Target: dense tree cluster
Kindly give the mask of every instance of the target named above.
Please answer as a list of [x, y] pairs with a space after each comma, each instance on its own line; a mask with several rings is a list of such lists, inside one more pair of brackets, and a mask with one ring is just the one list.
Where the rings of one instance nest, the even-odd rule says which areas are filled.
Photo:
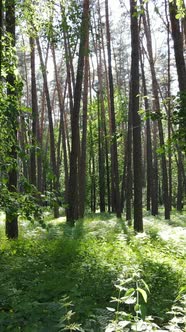
[[[40, 207], [44, 204], [50, 204], [54, 211], [54, 216], [58, 218], [60, 207], [65, 208], [67, 221], [71, 226], [88, 211], [114, 212], [119, 219], [124, 212], [130, 225], [134, 218], [134, 230], [143, 232], [143, 207], [156, 216], [160, 205], [164, 205], [165, 219], [170, 219], [171, 208], [176, 207], [178, 211], [182, 211], [186, 189], [185, 164], [186, 136], [186, 73], [185, 60], [186, 32], [185, 9], [183, 4], [174, 0], [170, 2], [166, 0], [162, 3], [151, 1], [147, 2], [130, 0], [129, 8], [120, 0], [122, 14], [117, 28], [113, 28], [109, 0], [57, 1], [24, 1], [8, 0], [0, 2], [0, 184], [1, 188], [0, 205], [6, 214], [6, 233], [9, 238], [16, 238], [18, 234], [18, 217], [21, 213], [28, 217], [40, 215]], [[162, 50], [159, 46], [156, 52], [152, 30], [157, 40], [163, 37], [166, 41]], [[160, 34], [152, 28], [157, 19], [161, 28]]]

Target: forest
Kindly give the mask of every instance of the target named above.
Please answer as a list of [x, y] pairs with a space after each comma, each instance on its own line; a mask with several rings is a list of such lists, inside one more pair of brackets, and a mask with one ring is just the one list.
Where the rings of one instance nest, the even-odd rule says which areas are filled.
[[186, 6], [183, 0], [0, 0], [0, 332], [60, 332], [64, 331], [101, 332], [161, 331], [186, 332]]

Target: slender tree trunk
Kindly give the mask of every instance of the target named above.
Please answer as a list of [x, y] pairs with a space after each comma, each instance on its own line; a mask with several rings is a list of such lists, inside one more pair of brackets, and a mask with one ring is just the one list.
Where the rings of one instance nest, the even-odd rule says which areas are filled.
[[64, 161], [65, 183], [65, 203], [67, 202], [68, 184], [68, 176], [69, 178], [68, 171], [68, 162], [67, 153], [66, 140], [64, 120], [64, 103], [66, 95], [67, 85], [67, 79], [65, 85], [64, 96], [62, 96], [61, 86], [59, 80], [57, 67], [55, 50], [54, 46], [52, 43], [51, 48], [53, 56], [54, 68], [56, 82], [57, 88], [58, 97], [60, 113], [60, 119], [59, 130], [57, 154], [57, 174], [58, 188], [59, 186], [59, 176], [60, 176], [59, 172], [61, 163], [60, 156], [61, 138], [62, 140], [63, 153]]
[[[70, 56], [68, 47], [67, 36], [66, 32], [65, 30], [63, 34], [64, 36], [64, 41], [65, 51], [66, 63], [67, 77], [68, 91], [70, 107], [71, 123], [72, 121], [72, 116], [74, 104], [73, 101], [73, 96], [72, 85], [74, 88], [74, 84], [72, 84], [72, 77], [73, 67], [71, 65], [71, 61], [69, 60]], [[71, 125], [72, 127], [72, 122]]]
[[171, 115], [172, 117], [171, 110], [171, 101], [170, 103], [171, 95], [171, 71], [170, 67], [171, 63], [170, 64], [171, 58], [170, 38], [170, 23], [168, 13], [168, 3], [169, 2], [165, 1], [165, 13], [167, 29], [167, 51], [168, 55], [167, 64], [167, 105], [168, 125], [168, 142], [169, 146], [168, 155], [168, 169], [169, 189], [169, 194], [170, 210], [171, 212], [172, 206], [172, 161], [171, 142]]
[[158, 167], [157, 148], [157, 144], [158, 128], [157, 121], [154, 121], [153, 124], [153, 159], [152, 178], [152, 189], [153, 187], [152, 196], [152, 207], [151, 212], [154, 216], [158, 215]]
[[79, 53], [76, 82], [74, 93], [74, 103], [73, 112], [71, 116], [72, 137], [71, 140], [72, 144], [71, 148], [70, 163], [70, 171], [68, 197], [68, 201], [67, 222], [73, 226], [78, 217], [78, 196], [77, 198], [78, 190], [78, 161], [79, 139], [79, 120], [80, 106], [82, 87], [83, 78], [84, 62], [84, 58], [86, 50], [86, 43], [89, 26], [89, 0], [84, 0], [83, 5], [83, 15], [82, 20], [80, 42]]
[[[22, 112], [19, 117], [19, 126], [20, 128], [18, 132], [18, 139], [19, 145], [23, 154], [23, 156], [27, 155], [27, 151], [26, 146], [28, 146], [26, 137], [27, 135], [26, 131], [26, 127], [24, 115]], [[28, 163], [28, 159], [23, 157], [20, 161], [20, 162], [22, 169], [22, 173], [25, 178], [29, 181], [28, 170], [29, 170]], [[22, 190], [21, 186], [20, 189], [21, 190]]]
[[[183, 45], [182, 34], [180, 28], [180, 23], [178, 19], [176, 19], [176, 15], [177, 11], [176, 0], [169, 2], [169, 8], [171, 24], [172, 35], [174, 46], [174, 51], [178, 78], [180, 97], [181, 103], [181, 107], [179, 112], [180, 122], [179, 129], [180, 133], [179, 144], [186, 146], [186, 130], [185, 132], [186, 124], [186, 114], [185, 116], [186, 110], [186, 69], [183, 49]], [[182, 170], [181, 172], [182, 166], [181, 167], [182, 159], [182, 153], [179, 147], [178, 156], [178, 181], [177, 204], [177, 209], [180, 211], [182, 208], [183, 191], [182, 178]]]
[[[107, 130], [106, 121], [106, 112], [103, 113], [105, 113], [104, 117], [105, 121], [104, 123], [105, 139], [105, 148], [106, 160], [106, 164], [107, 176], [106, 174], [107, 182], [107, 186], [108, 212], [112, 211], [111, 210], [111, 204], [112, 206], [112, 210], [114, 210], [114, 191], [113, 182], [111, 178], [110, 162], [109, 157], [109, 152], [111, 152], [110, 136], [111, 137], [112, 137], [111, 130], [111, 111], [110, 94], [109, 87], [108, 72], [106, 62], [106, 54], [105, 50], [104, 39], [103, 24], [101, 18], [100, 1], [98, 0], [98, 9], [100, 33], [101, 34], [100, 49], [102, 49], [105, 74], [106, 87], [107, 91], [108, 112], [109, 120], [109, 130]], [[109, 136], [108, 138], [108, 133], [106, 132], [109, 132]]]
[[142, 162], [141, 139], [141, 121], [140, 117], [138, 113], [139, 109], [139, 33], [137, 13], [135, 0], [130, 0], [131, 22], [131, 46], [132, 50], [131, 59], [131, 84], [130, 86], [131, 90], [130, 95], [131, 99], [130, 104], [132, 116], [133, 138], [133, 160], [134, 182], [134, 230], [138, 232], [143, 232], [142, 200]]
[[178, 211], [182, 211], [183, 207], [183, 185], [182, 168], [182, 159], [181, 152], [179, 149], [178, 154], [178, 175], [177, 180], [178, 178], [177, 193], [177, 202], [176, 207]]
[[[147, 43], [147, 47], [149, 58], [150, 67], [152, 79], [152, 86], [154, 98], [155, 111], [157, 115], [158, 119], [157, 121], [158, 123], [159, 136], [160, 144], [160, 148], [164, 151], [161, 155], [162, 176], [163, 190], [163, 199], [165, 210], [165, 219], [170, 219], [170, 210], [169, 197], [168, 178], [167, 167], [165, 151], [164, 142], [164, 136], [161, 118], [160, 107], [158, 91], [158, 84], [156, 76], [152, 48], [152, 42], [151, 37], [150, 26], [148, 10], [148, 6], [146, 6], [146, 8], [147, 18], [145, 12], [143, 15], [143, 21], [144, 27]], [[147, 21], [148, 19], [148, 23], [147, 25]]]
[[88, 93], [89, 73], [89, 56], [88, 52], [89, 42], [89, 36], [87, 32], [87, 38], [85, 47], [86, 51], [85, 57], [84, 60], [85, 62], [84, 67], [85, 65], [84, 72], [84, 81], [83, 102], [83, 123], [81, 149], [80, 161], [79, 174], [79, 214], [80, 218], [84, 218], [85, 205], [85, 201], [86, 181], [86, 160], [87, 140], [87, 118], [88, 98]]
[[96, 209], [96, 179], [95, 164], [94, 147], [93, 138], [92, 127], [91, 120], [89, 123], [90, 141], [89, 146], [90, 144], [90, 156], [89, 167], [89, 171], [91, 182], [91, 190], [90, 188], [91, 193], [90, 204], [91, 212], [95, 213]]
[[[50, 144], [51, 164], [54, 178], [53, 182], [53, 186], [55, 191], [55, 194], [57, 194], [59, 189], [58, 186], [57, 175], [58, 177], [57, 170], [56, 162], [55, 145], [54, 131], [53, 124], [52, 113], [52, 109], [49, 92], [48, 85], [46, 69], [44, 64], [41, 47], [40, 45], [39, 38], [36, 39], [37, 44], [40, 61], [42, 69], [42, 71], [44, 86], [47, 104], [48, 114], [49, 125], [50, 139]], [[59, 207], [57, 201], [54, 205], [54, 216], [55, 218], [59, 217]]]
[[143, 87], [144, 97], [146, 116], [147, 114], [146, 127], [146, 134], [147, 140], [146, 144], [147, 144], [146, 148], [147, 164], [147, 211], [150, 211], [151, 209], [152, 196], [153, 188], [153, 183], [152, 178], [153, 180], [152, 171], [153, 173], [152, 156], [152, 147], [151, 132], [150, 115], [149, 111], [150, 111], [148, 100], [146, 97], [148, 94], [146, 84], [144, 68], [144, 65], [141, 56], [141, 68]]
[[[102, 115], [100, 99], [101, 98], [100, 94], [102, 93], [98, 92], [97, 94], [98, 114], [98, 148], [99, 168], [99, 196], [100, 212], [105, 212], [105, 163], [104, 156], [105, 158], [104, 147], [103, 148], [104, 143], [103, 130]], [[101, 88], [100, 91], [102, 91]]]
[[31, 36], [30, 39], [31, 59], [31, 90], [32, 110], [32, 144], [30, 160], [30, 180], [32, 184], [36, 186], [36, 153], [37, 135], [37, 124], [39, 120], [38, 114], [38, 110], [37, 93], [36, 86], [35, 67], [35, 44], [34, 40]]
[[[16, 107], [16, 103], [15, 98], [16, 100], [15, 83], [15, 78], [13, 73], [9, 73], [7, 79], [7, 83], [10, 85], [7, 89], [7, 95], [10, 100], [10, 104], [8, 110], [10, 112], [9, 117], [11, 119], [12, 133], [13, 136], [12, 139], [13, 142], [11, 147], [10, 156], [12, 160], [12, 165], [11, 169], [8, 174], [8, 190], [12, 193], [17, 191], [17, 133], [18, 117], [18, 113]], [[6, 30], [11, 36], [11, 47], [15, 47], [15, 0], [6, 0], [5, 6], [6, 8]], [[6, 234], [9, 239], [14, 239], [18, 237], [18, 217], [16, 205], [12, 207], [6, 211]]]
[[[30, 175], [31, 183], [38, 186], [37, 187], [40, 192], [42, 191], [42, 146], [40, 129], [39, 118], [38, 104], [37, 87], [36, 83], [35, 54], [35, 42], [34, 38], [30, 37], [30, 41], [31, 61], [31, 79], [32, 111], [32, 149], [30, 159]], [[37, 154], [36, 151], [36, 144], [37, 146]]]
[[[127, 142], [126, 135], [124, 135], [124, 154], [125, 160], [124, 158], [123, 173], [122, 177], [121, 194], [121, 212], [123, 212], [126, 198], [126, 178], [127, 162]], [[125, 131], [124, 124], [123, 125], [123, 132]]]
[[132, 116], [130, 102], [131, 104], [131, 88], [130, 90], [129, 105], [128, 122], [127, 139], [126, 146], [127, 144], [126, 155], [126, 220], [127, 220], [129, 225], [131, 225], [132, 217], [132, 212], [131, 208], [132, 200]]
[[108, 0], [105, 0], [105, 4], [106, 24], [107, 46], [108, 64], [108, 69], [109, 81], [110, 103], [111, 109], [110, 107], [111, 123], [111, 134], [112, 138], [111, 147], [111, 157], [112, 177], [114, 194], [115, 208], [117, 217], [120, 218], [121, 216], [121, 208], [120, 197], [119, 182], [118, 163], [117, 144], [116, 131], [115, 116], [114, 95], [113, 77], [112, 72], [112, 66], [111, 47], [110, 34], [109, 15], [108, 4]]

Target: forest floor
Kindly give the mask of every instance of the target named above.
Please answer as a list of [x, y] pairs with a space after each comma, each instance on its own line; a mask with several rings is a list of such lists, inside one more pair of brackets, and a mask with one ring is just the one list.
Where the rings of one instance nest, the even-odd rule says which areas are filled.
[[[45, 215], [45, 222], [42, 226], [37, 223], [33, 224], [26, 221], [20, 221], [20, 238], [15, 241], [8, 241], [4, 235], [4, 215], [0, 214], [0, 331], [46, 332], [69, 331], [81, 330], [78, 324], [82, 325], [83, 331], [92, 332], [111, 331], [134, 331], [128, 327], [116, 330], [111, 325], [105, 329], [111, 319], [116, 319], [114, 311], [119, 300], [118, 290], [121, 291], [118, 281], [119, 279], [121, 284], [134, 289], [133, 299], [136, 295], [136, 280], [141, 290], [137, 300], [141, 306], [141, 317], [152, 316], [155, 323], [162, 327], [162, 331], [184, 331], [184, 319], [186, 299], [186, 214], [179, 214], [174, 211], [170, 221], [164, 221], [163, 216], [153, 217], [145, 213], [144, 220], [144, 232], [136, 235], [131, 227], [127, 226], [123, 219], [117, 220], [114, 215], [104, 214], [90, 214], [83, 220], [78, 221], [74, 228], [67, 226], [64, 217], [54, 220], [49, 213]], [[129, 311], [134, 319], [135, 312], [133, 302], [128, 301], [120, 304], [120, 308], [126, 316]], [[174, 311], [174, 320], [170, 322], [171, 316], [170, 310]], [[149, 329], [138, 329], [138, 331], [153, 331]], [[112, 297], [116, 297], [115, 302], [110, 302]], [[175, 305], [174, 310], [170, 309]], [[126, 290], [122, 289], [126, 295]]]

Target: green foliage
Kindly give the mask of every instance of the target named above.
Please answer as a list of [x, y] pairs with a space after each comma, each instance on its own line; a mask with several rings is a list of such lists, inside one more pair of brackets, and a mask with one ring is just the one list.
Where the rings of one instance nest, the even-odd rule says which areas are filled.
[[[3, 235], [4, 223], [0, 220], [0, 234], [1, 238], [0, 247], [0, 281], [1, 285], [0, 296], [0, 331], [49, 332], [57, 332], [61, 329], [82, 329], [86, 332], [103, 332], [110, 321], [114, 319], [115, 311], [107, 311], [106, 307], [116, 308], [108, 303], [113, 296], [114, 304], [118, 304], [117, 297], [121, 287], [121, 302], [118, 310], [126, 313], [121, 319], [130, 322], [126, 329], [133, 324], [138, 323], [133, 319], [138, 315], [139, 324], [148, 330], [152, 324], [171, 326], [174, 315], [165, 313], [177, 310], [171, 306], [180, 306], [179, 312], [181, 313], [184, 307], [183, 300], [184, 290], [179, 294], [179, 290], [185, 285], [185, 258], [182, 244], [183, 228], [176, 226], [179, 219], [178, 215], [172, 219], [172, 225], [162, 222], [160, 218], [145, 217], [144, 221], [146, 233], [137, 236], [123, 222], [108, 214], [89, 214], [85, 220], [78, 221], [74, 228], [67, 226], [63, 217], [53, 220], [47, 216], [44, 229], [37, 223], [33, 224], [26, 221], [20, 221], [20, 238], [15, 241], [7, 241]], [[163, 238], [164, 229], [169, 236], [174, 235], [174, 244]], [[145, 317], [155, 316], [154, 322], [146, 321]], [[154, 222], [157, 227], [152, 228]]]
[[184, 2], [183, 0], [176, 0], [177, 9], [178, 11], [176, 17], [178, 19], [184, 18], [186, 13], [185, 9]]
[[115, 312], [115, 317], [111, 322], [106, 328], [105, 332], [140, 331], [152, 331], [159, 327], [155, 323], [151, 322], [151, 318], [149, 317], [146, 318], [144, 315], [144, 303], [147, 303], [147, 292], [150, 292], [149, 288], [145, 282], [141, 277], [141, 270], [138, 270], [137, 266], [129, 269], [125, 269], [124, 272], [120, 277], [118, 281], [115, 285], [116, 289], [118, 289], [118, 297], [112, 298], [111, 302], [117, 303], [116, 309], [112, 308], [107, 308], [110, 312]]
[[186, 93], [182, 92], [180, 93], [178, 93], [173, 102], [174, 108], [173, 114], [172, 121], [176, 129], [173, 138], [183, 151], [186, 151], [186, 135], [185, 131], [186, 121]]
[[181, 288], [177, 297], [172, 307], [170, 312], [168, 312], [172, 317], [169, 321], [167, 326], [166, 327], [168, 331], [176, 331], [178, 332], [185, 331], [186, 327], [186, 286], [185, 286]]
[[62, 309], [65, 309], [65, 313], [60, 320], [59, 327], [59, 332], [63, 331], [67, 331], [71, 332], [74, 331], [78, 331], [82, 332], [85, 331], [81, 328], [81, 324], [74, 323], [72, 322], [72, 318], [74, 315], [76, 313], [69, 309], [73, 306], [72, 301], [69, 301], [69, 297], [68, 296], [64, 296], [60, 302], [61, 304]]
[[1, 209], [7, 213], [13, 215], [19, 215], [24, 218], [28, 220], [33, 221], [37, 220], [41, 222], [42, 222], [42, 211], [40, 205], [38, 204], [38, 200], [39, 194], [37, 190], [33, 185], [29, 184], [27, 180], [24, 178], [21, 179], [20, 184], [22, 191], [22, 193], [17, 192], [19, 191], [11, 192], [9, 191], [6, 185], [6, 177], [4, 183], [0, 184], [0, 209]]

